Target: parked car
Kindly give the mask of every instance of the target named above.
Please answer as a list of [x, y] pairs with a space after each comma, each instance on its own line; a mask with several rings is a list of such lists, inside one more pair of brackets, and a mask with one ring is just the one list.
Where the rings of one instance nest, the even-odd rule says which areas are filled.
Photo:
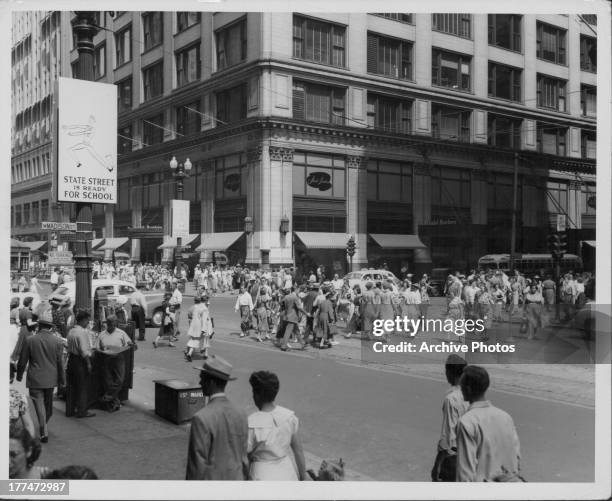
[[380, 283], [387, 280], [391, 284], [394, 292], [398, 292], [401, 283], [397, 277], [391, 272], [387, 270], [375, 269], [366, 269], [363, 270], [351, 272], [344, 276], [343, 280], [348, 280], [351, 288], [358, 284], [363, 293], [365, 290], [365, 285], [367, 282]]
[[429, 292], [429, 296], [438, 297], [444, 295], [445, 287], [450, 272], [450, 268], [433, 268], [430, 275], [429, 279], [429, 283], [431, 288]]
[[[132, 283], [120, 280], [106, 279], [94, 279], [92, 282], [92, 301], [95, 296], [96, 291], [101, 290], [105, 291], [109, 300], [113, 300], [120, 296], [129, 296], [137, 289]], [[157, 327], [161, 326], [163, 293], [155, 292], [151, 293], [144, 293], [146, 301], [145, 316], [146, 322], [150, 323], [152, 327]], [[56, 289], [49, 298], [50, 303], [62, 301], [66, 296], [70, 297], [73, 305], [76, 297], [76, 286], [75, 282], [70, 282], [64, 284]]]

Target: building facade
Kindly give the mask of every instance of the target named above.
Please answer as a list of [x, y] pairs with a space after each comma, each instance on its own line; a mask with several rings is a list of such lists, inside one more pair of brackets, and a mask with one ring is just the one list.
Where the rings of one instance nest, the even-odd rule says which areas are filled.
[[[183, 164], [188, 157], [193, 167], [184, 184], [184, 196], [191, 201], [190, 221], [191, 245], [202, 263], [220, 258], [249, 265], [295, 265], [306, 271], [320, 263], [341, 274], [347, 270], [345, 246], [350, 233], [358, 245], [353, 261], [356, 267], [387, 264], [390, 268], [472, 267], [484, 253], [509, 253], [513, 210], [516, 197], [517, 252], [546, 252], [546, 237], [560, 214], [567, 225], [571, 251], [578, 251], [579, 241], [595, 239], [596, 70], [596, 16], [528, 15], [365, 13], [311, 15], [307, 13], [120, 12], [113, 18], [100, 13], [94, 68], [97, 80], [118, 85], [118, 203], [114, 206], [94, 205], [94, 227], [100, 236], [124, 246], [134, 261], [170, 261], [175, 243], [170, 238], [169, 200], [175, 197], [175, 182], [168, 162], [174, 157]], [[48, 160], [44, 171], [35, 171], [36, 146], [24, 141], [36, 128], [50, 90], [41, 77], [30, 84], [43, 89], [25, 102], [23, 87], [14, 83], [14, 107], [12, 228], [14, 237], [44, 238], [32, 224], [42, 218], [42, 199], [53, 208]], [[68, 13], [60, 14], [61, 37], [54, 31], [50, 43], [64, 57], [46, 77], [76, 74], [79, 57], [73, 47]], [[47, 13], [14, 33], [14, 53], [34, 27], [41, 30], [25, 68], [43, 67], [48, 45], [42, 30], [44, 15], [53, 20], [57, 13]], [[61, 207], [47, 217], [71, 219], [70, 207]], [[23, 60], [14, 56], [13, 79], [25, 72]]]

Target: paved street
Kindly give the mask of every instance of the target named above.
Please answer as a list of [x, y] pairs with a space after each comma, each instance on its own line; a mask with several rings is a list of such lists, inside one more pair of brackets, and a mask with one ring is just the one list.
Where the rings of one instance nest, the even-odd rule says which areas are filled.
[[[217, 327], [212, 349], [234, 365], [238, 380], [230, 384], [228, 394], [233, 401], [254, 411], [248, 377], [253, 370], [267, 369], [278, 373], [281, 385], [278, 403], [294, 410], [300, 419], [301, 432], [310, 466], [316, 467], [321, 458], [342, 457], [348, 465], [350, 479], [403, 480], [428, 481], [441, 421], [441, 402], [446, 389], [442, 365], [418, 364], [412, 373], [394, 366], [362, 365], [359, 359], [359, 341], [340, 338], [341, 345], [330, 350], [282, 353], [269, 345], [238, 337], [238, 319], [232, 310], [235, 295], [212, 298], [211, 305]], [[186, 340], [183, 333], [176, 348], [152, 348], [155, 329], [147, 329], [147, 341], [139, 344], [130, 401], [119, 413], [109, 414], [98, 410], [96, 417], [86, 420], [66, 419], [60, 410], [51, 421], [51, 439], [41, 458], [41, 464], [56, 466], [77, 462], [91, 465], [104, 478], [183, 479], [189, 426], [177, 426], [154, 416], [154, 380], [172, 378], [196, 382], [199, 375], [184, 360], [181, 352]], [[529, 481], [592, 481], [594, 440], [594, 409], [588, 396], [592, 390], [588, 367], [529, 366], [491, 368], [492, 386], [489, 397], [494, 404], [508, 411], [514, 418], [522, 445], [522, 470]], [[575, 381], [574, 395], [582, 398], [569, 398], [566, 383], [571, 379]], [[185, 297], [185, 308], [192, 299]]]

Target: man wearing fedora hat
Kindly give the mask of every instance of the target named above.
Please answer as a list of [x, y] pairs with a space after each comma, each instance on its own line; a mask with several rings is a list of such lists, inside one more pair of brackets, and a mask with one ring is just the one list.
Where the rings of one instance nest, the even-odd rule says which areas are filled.
[[208, 404], [193, 416], [191, 423], [186, 475], [186, 480], [245, 480], [248, 469], [247, 451], [248, 439], [248, 421], [245, 413], [230, 402], [225, 394], [226, 382], [237, 379], [231, 376], [232, 368], [231, 364], [220, 357], [213, 355], [205, 361], [202, 367], [193, 367], [200, 372], [200, 383], [204, 396], [208, 397]]
[[37, 319], [40, 329], [36, 335], [28, 337], [25, 341], [19, 357], [17, 372], [17, 380], [21, 381], [27, 366], [28, 370], [26, 384], [36, 412], [40, 429], [40, 440], [45, 444], [48, 440], [48, 431], [47, 424], [52, 414], [53, 408], [53, 393], [54, 387], [65, 386], [65, 376], [63, 368], [63, 353], [64, 347], [62, 341], [52, 333], [53, 321], [51, 312], [47, 310]]

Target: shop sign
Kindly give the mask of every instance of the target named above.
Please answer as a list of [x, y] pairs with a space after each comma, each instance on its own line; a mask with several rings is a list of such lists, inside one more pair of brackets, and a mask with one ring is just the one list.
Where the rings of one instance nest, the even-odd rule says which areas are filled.
[[61, 202], [83, 202], [109, 204], [115, 204], [117, 200], [117, 142], [116, 138], [117, 118], [117, 89], [116, 85], [59, 77], [57, 85], [57, 114], [58, 118], [57, 139], [57, 200]]
[[320, 191], [327, 191], [332, 187], [331, 178], [330, 174], [325, 172], [317, 171], [318, 172], [313, 172], [308, 175], [306, 182], [310, 187], [318, 189]]

